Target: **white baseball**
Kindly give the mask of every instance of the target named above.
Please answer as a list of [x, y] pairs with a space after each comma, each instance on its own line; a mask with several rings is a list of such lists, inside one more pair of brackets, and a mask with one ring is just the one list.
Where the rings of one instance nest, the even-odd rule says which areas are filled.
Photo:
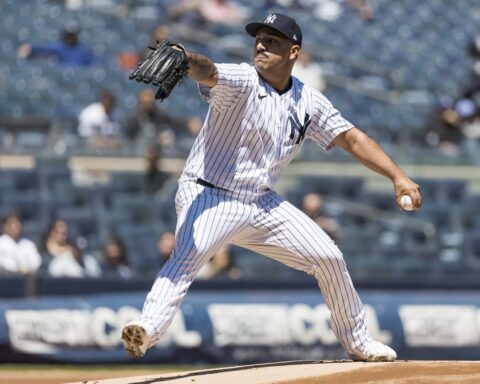
[[413, 203], [409, 195], [403, 195], [400, 200], [400, 204], [403, 209], [409, 211], [415, 210], [414, 209]]

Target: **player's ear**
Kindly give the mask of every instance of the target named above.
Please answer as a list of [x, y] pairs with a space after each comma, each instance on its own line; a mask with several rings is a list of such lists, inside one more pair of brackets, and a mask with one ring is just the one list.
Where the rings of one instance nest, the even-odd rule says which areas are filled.
[[295, 60], [297, 59], [301, 48], [300, 47], [300, 46], [296, 44], [292, 46], [290, 52], [290, 59]]

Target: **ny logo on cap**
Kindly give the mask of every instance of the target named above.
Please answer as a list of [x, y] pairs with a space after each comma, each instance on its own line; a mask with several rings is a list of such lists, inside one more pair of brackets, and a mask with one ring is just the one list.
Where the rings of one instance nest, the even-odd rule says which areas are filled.
[[265, 19], [264, 23], [274, 23], [275, 20], [277, 16], [275, 14], [271, 14]]

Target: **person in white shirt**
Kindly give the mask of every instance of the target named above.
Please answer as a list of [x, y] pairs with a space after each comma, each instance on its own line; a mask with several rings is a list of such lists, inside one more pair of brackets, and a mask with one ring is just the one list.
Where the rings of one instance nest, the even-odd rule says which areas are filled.
[[300, 80], [305, 84], [321, 92], [323, 92], [326, 88], [326, 84], [320, 64], [314, 61], [311, 54], [309, 50], [302, 49], [299, 53], [297, 61], [294, 66], [292, 70], [292, 75], [296, 77]]
[[14, 273], [31, 274], [37, 271], [42, 263], [42, 259], [34, 242], [25, 238], [21, 238], [21, 233], [22, 227], [21, 218], [15, 213], [8, 213], [2, 220], [2, 234], [0, 237], [0, 271], [4, 271]]
[[99, 264], [95, 258], [88, 254], [84, 254], [76, 245], [71, 247], [72, 252], [65, 252], [55, 257], [50, 263], [48, 267], [48, 272], [51, 277], [70, 277], [75, 278], [94, 277], [98, 277], [102, 275], [102, 272]]
[[101, 92], [99, 101], [89, 105], [80, 112], [78, 119], [78, 132], [80, 136], [86, 140], [88, 146], [101, 149], [107, 149], [120, 147], [123, 143], [121, 125], [114, 117], [115, 97], [111, 92], [106, 90]]

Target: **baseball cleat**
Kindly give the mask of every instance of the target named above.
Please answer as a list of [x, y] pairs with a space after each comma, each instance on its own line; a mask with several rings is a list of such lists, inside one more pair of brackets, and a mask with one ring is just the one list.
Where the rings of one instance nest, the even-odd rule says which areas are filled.
[[382, 343], [375, 340], [372, 340], [365, 345], [360, 347], [350, 354], [350, 357], [355, 361], [380, 362], [389, 362], [394, 361], [397, 357], [396, 353], [393, 349], [386, 345]]
[[136, 321], [132, 321], [124, 326], [122, 333], [122, 339], [124, 346], [125, 351], [133, 357], [138, 358], [144, 356], [149, 344], [149, 337], [144, 327], [140, 323]]

